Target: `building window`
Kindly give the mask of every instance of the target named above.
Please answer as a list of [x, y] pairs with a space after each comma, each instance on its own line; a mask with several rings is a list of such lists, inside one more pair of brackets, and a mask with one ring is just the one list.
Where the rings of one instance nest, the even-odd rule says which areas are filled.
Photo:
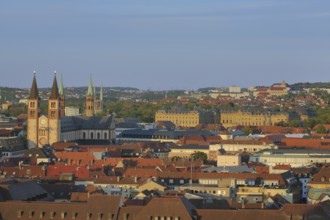
[[97, 135], [97, 139], [101, 139], [101, 135], [98, 131]]
[[83, 139], [86, 139], [86, 134], [87, 133], [83, 132]]
[[45, 136], [46, 134], [46, 130], [42, 129], [41, 130], [40, 128], [39, 133], [41, 136]]
[[104, 139], [107, 139], [107, 133], [104, 133]]
[[90, 135], [90, 139], [93, 139], [94, 137], [94, 133], [91, 133]]

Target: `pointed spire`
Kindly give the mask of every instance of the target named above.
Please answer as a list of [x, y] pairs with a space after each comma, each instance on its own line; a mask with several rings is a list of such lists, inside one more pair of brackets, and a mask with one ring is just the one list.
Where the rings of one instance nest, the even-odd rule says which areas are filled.
[[60, 95], [62, 95], [60, 96], [64, 95], [64, 89], [62, 77], [62, 73], [60, 76], [59, 94]]
[[103, 87], [101, 82], [100, 91], [100, 99], [102, 102], [103, 98]]
[[33, 72], [34, 74], [33, 80], [30, 93], [29, 99], [38, 99], [39, 97], [38, 93], [38, 89], [36, 79], [36, 71]]
[[59, 95], [57, 82], [56, 75], [56, 71], [54, 71], [54, 79], [52, 88], [50, 97], [48, 98], [51, 99], [58, 99]]
[[90, 76], [89, 84], [88, 88], [87, 95], [92, 96], [93, 96], [93, 87], [92, 80], [92, 76]]

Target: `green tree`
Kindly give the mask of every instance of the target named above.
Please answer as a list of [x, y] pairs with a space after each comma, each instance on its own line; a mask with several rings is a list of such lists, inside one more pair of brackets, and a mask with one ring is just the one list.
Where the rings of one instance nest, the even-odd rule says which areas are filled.
[[300, 127], [300, 122], [298, 120], [294, 119], [289, 123], [289, 127]]
[[203, 162], [207, 161], [207, 154], [203, 152], [199, 151], [197, 151], [193, 153], [192, 152], [191, 157], [195, 160], [199, 159], [202, 160]]
[[316, 132], [316, 133], [320, 134], [324, 134], [328, 132], [327, 131], [326, 129], [323, 125], [319, 125], [318, 127], [317, 125]]

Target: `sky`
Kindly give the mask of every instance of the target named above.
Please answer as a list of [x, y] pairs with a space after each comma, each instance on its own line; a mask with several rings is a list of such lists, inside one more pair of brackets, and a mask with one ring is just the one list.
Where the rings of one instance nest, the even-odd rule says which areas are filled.
[[66, 87], [87, 86], [91, 74], [95, 85], [132, 87], [151, 90], [196, 89], [204, 87], [251, 86], [269, 85], [284, 80], [289, 84], [299, 82], [330, 82], [330, 0], [164, 0], [58, 0], [54, 1], [36, 0], [0, 0], [0, 86], [28, 88], [32, 84], [33, 71], [36, 71], [38, 87], [51, 87], [55, 70], [63, 76], [63, 82]]

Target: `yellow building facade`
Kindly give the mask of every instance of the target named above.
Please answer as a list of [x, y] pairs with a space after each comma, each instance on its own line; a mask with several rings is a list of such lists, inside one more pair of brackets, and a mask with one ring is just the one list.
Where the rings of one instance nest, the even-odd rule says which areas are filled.
[[155, 122], [164, 121], [170, 121], [176, 125], [176, 126], [185, 127], [195, 127], [200, 124], [213, 124], [218, 123], [219, 119], [219, 115], [217, 112], [213, 111], [195, 111], [197, 110], [191, 111], [169, 111], [161, 110], [156, 112], [155, 117]]
[[222, 112], [221, 115], [220, 123], [226, 128], [231, 127], [235, 127], [239, 125], [244, 126], [271, 126], [276, 125], [276, 123], [282, 122], [282, 121], [287, 123], [289, 120], [289, 115], [286, 113], [275, 113], [277, 114], [267, 113], [268, 114], [260, 113], [247, 112], [239, 111], [232, 111], [230, 112]]

